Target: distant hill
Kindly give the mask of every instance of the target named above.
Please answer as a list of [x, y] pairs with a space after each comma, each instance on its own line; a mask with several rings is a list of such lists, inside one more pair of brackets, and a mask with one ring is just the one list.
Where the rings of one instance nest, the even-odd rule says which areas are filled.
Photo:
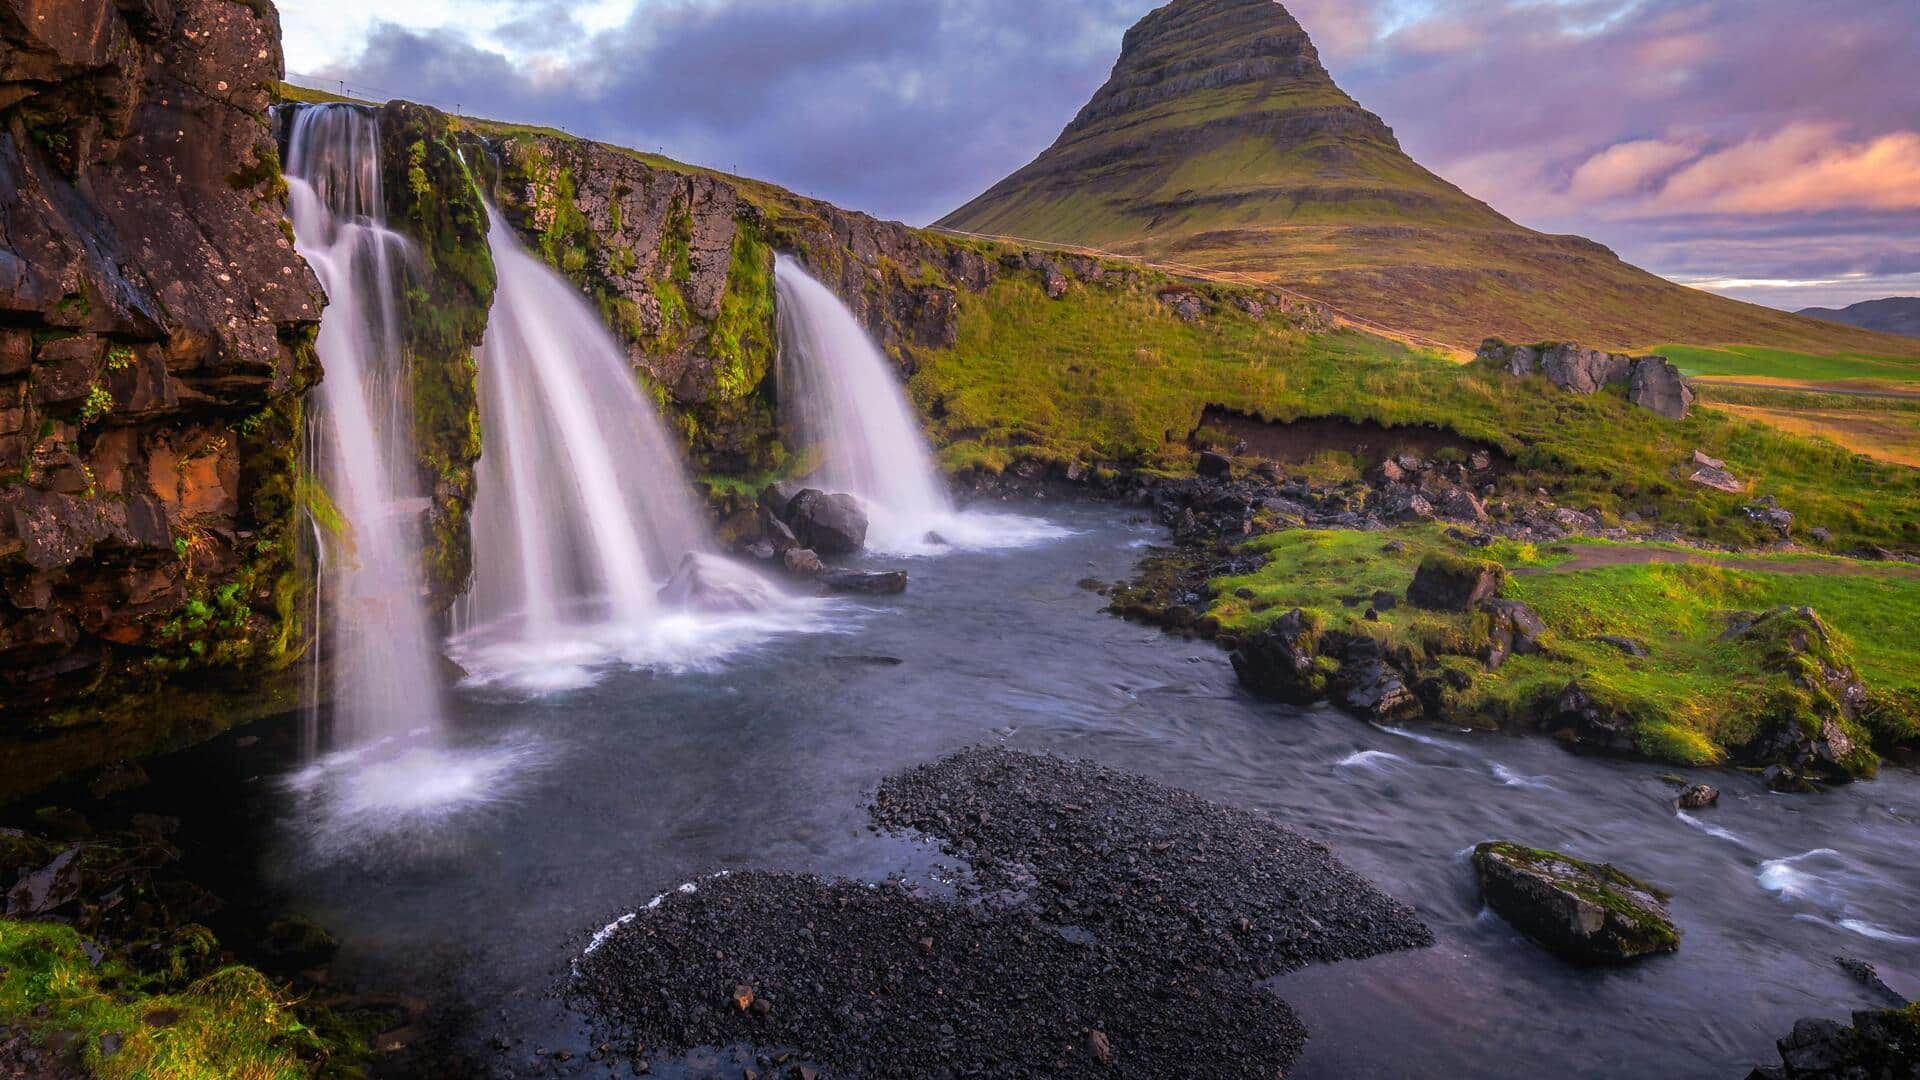
[[1861, 302], [1842, 309], [1809, 308], [1799, 311], [1800, 315], [1884, 333], [1920, 338], [1920, 297], [1892, 297], [1883, 299]]
[[1403, 151], [1389, 127], [1335, 85], [1307, 34], [1280, 4], [1266, 0], [1173, 0], [1130, 29], [1110, 79], [1041, 156], [938, 223], [957, 230], [1087, 246], [1248, 275], [1289, 287], [1391, 326], [1471, 348], [1489, 334], [1516, 340], [1569, 339], [1626, 349], [1673, 341], [1764, 344], [1810, 351], [1920, 355], [1914, 342], [1851, 330], [1685, 288], [1628, 265], [1597, 242], [1527, 230], [1420, 165]]

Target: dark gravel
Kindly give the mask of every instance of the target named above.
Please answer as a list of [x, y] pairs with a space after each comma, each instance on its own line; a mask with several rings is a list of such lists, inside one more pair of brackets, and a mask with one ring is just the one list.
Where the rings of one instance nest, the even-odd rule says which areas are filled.
[[974, 869], [955, 900], [925, 898], [898, 881], [876, 885], [762, 871], [717, 877], [666, 895], [581, 959], [569, 992], [642, 1061], [704, 1047], [753, 1046], [785, 1077], [818, 1065], [822, 1077], [1277, 1077], [1298, 1057], [1306, 1033], [1291, 1011], [1255, 978], [1307, 965], [1432, 943], [1415, 915], [1339, 863], [1328, 850], [1269, 820], [1102, 766], [994, 749], [971, 749], [885, 780], [871, 810], [879, 826], [931, 834]]
[[780, 1063], [766, 1075], [797, 1076], [802, 1062], [818, 1065], [821, 1077], [1279, 1077], [1304, 1044], [1304, 1031], [1287, 1006], [1262, 987], [1216, 972], [1162, 970], [1119, 963], [1109, 949], [1074, 943], [1025, 916], [997, 916], [949, 901], [916, 899], [895, 883], [873, 885], [754, 871], [707, 880], [693, 893], [673, 892], [581, 961], [573, 992], [596, 1014], [619, 1028], [624, 1042], [671, 1054], [703, 1046], [754, 1045]]
[[940, 838], [948, 852], [971, 863], [975, 876], [962, 890], [992, 907], [1032, 911], [1048, 923], [1079, 928], [1138, 960], [1234, 970], [1264, 977], [1304, 966], [1432, 944], [1432, 937], [1410, 908], [1385, 895], [1337, 860], [1329, 850], [1262, 815], [1215, 804], [1183, 791], [1100, 765], [989, 748], [973, 748], [884, 780], [871, 812], [884, 827], [915, 830]]

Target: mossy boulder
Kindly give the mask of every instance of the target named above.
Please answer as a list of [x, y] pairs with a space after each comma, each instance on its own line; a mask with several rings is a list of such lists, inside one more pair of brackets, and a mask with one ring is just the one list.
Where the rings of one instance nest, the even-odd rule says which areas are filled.
[[1539, 945], [1568, 960], [1588, 964], [1615, 964], [1679, 948], [1680, 934], [1667, 908], [1668, 894], [1608, 864], [1589, 863], [1558, 852], [1527, 847], [1509, 842], [1488, 842], [1476, 847], [1472, 860], [1488, 906]]
[[1325, 697], [1336, 664], [1320, 657], [1318, 640], [1321, 627], [1319, 618], [1297, 608], [1242, 640], [1231, 656], [1232, 665], [1241, 683], [1259, 695], [1295, 704], [1309, 704]]
[[1898, 1009], [1858, 1011], [1852, 1014], [1850, 1027], [1828, 1019], [1804, 1019], [1797, 1022], [1790, 1035], [1776, 1043], [1783, 1064], [1755, 1069], [1748, 1080], [1851, 1080], [1855, 1078], [1909, 1078], [1920, 1075], [1920, 1003], [1912, 1003]]
[[1437, 551], [1423, 559], [1407, 592], [1407, 599], [1412, 606], [1435, 611], [1462, 612], [1471, 610], [1481, 603], [1498, 595], [1506, 580], [1506, 571], [1500, 564]]
[[1742, 751], [1743, 758], [1778, 768], [1770, 779], [1776, 787], [1797, 791], [1809, 782], [1843, 782], [1874, 775], [1880, 762], [1871, 745], [1872, 735], [1862, 721], [1874, 701], [1856, 670], [1845, 641], [1811, 608], [1780, 607], [1755, 615], [1740, 614], [1732, 617], [1722, 639], [1758, 651], [1762, 669], [1781, 676], [1784, 682], [1765, 697], [1756, 728], [1758, 734]]

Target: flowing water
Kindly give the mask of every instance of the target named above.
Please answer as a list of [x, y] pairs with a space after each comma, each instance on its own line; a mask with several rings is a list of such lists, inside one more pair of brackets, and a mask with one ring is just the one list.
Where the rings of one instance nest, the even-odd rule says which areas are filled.
[[[506, 221], [491, 207], [489, 241], [499, 284], [478, 361], [485, 451], [480, 462], [473, 528], [476, 581], [456, 612], [462, 630], [451, 650], [473, 684], [547, 693], [584, 687], [615, 665], [684, 669], [778, 632], [808, 628], [819, 606], [786, 596], [755, 572], [717, 556], [672, 445], [621, 348], [577, 289], [526, 250]], [[699, 587], [661, 590], [677, 577]]]
[[[1111, 618], [1078, 578], [1120, 579], [1159, 532], [1108, 506], [1058, 504], [1030, 508], [1071, 534], [1019, 552], [957, 553], [917, 565], [907, 594], [824, 613], [833, 632], [778, 639], [683, 675], [620, 669], [576, 693], [533, 699], [460, 691], [453, 737], [509, 796], [399, 849], [361, 849], [348, 860], [314, 860], [297, 834], [299, 809], [277, 785], [254, 783], [297, 758], [291, 733], [263, 724], [151, 769], [189, 825], [221, 839], [198, 857], [225, 859], [238, 880], [221, 891], [241, 907], [248, 887], [312, 916], [343, 939], [334, 979], [418, 993], [448, 1006], [447, 1037], [502, 1074], [546, 1075], [534, 1048], [569, 1049], [579, 1064], [594, 1043], [549, 993], [594, 931], [664, 890], [722, 869], [783, 868], [876, 879], [896, 870], [924, 875], [935, 851], [866, 830], [866, 803], [883, 775], [981, 741], [1095, 759], [1274, 816], [1330, 846], [1381, 887], [1415, 905], [1439, 938], [1434, 948], [1293, 973], [1273, 981], [1313, 1032], [1295, 1077], [1741, 1077], [1801, 1018], [1878, 1004], [1831, 959], [1846, 954], [1875, 963], [1897, 990], [1920, 995], [1920, 776], [1893, 766], [1877, 781], [1803, 797], [1773, 795], [1747, 774], [1698, 772], [1726, 792], [1718, 808], [1678, 814], [1664, 766], [1575, 757], [1544, 739], [1476, 735], [1426, 726], [1376, 728], [1329, 709], [1298, 709], [1249, 699], [1218, 649]], [[1483, 910], [1465, 852], [1489, 838], [1509, 838], [1611, 861], [1672, 889], [1681, 951], [1615, 970], [1562, 965]], [[658, 1063], [655, 1076], [724, 1075]], [[527, 1038], [495, 1054], [493, 1035]]]
[[377, 118], [356, 106], [322, 106], [299, 109], [292, 118], [287, 172], [297, 249], [312, 266], [329, 299], [316, 344], [326, 375], [312, 399], [309, 467], [320, 488], [309, 503], [332, 508], [313, 513], [321, 573], [317, 615], [321, 636], [314, 667], [329, 677], [326, 735], [316, 713], [309, 750], [344, 749], [444, 726], [437, 649], [423, 595], [420, 569], [421, 519], [427, 505], [412, 445], [408, 366], [400, 331], [402, 289], [418, 262], [407, 240], [386, 227], [381, 185]]
[[1055, 534], [1045, 523], [1015, 516], [956, 512], [894, 368], [843, 302], [788, 255], [776, 260], [776, 283], [781, 333], [780, 395], [790, 426], [820, 460], [808, 482], [830, 491], [854, 494], [864, 502], [870, 518], [869, 548], [898, 556], [934, 554], [948, 550], [1022, 546]]

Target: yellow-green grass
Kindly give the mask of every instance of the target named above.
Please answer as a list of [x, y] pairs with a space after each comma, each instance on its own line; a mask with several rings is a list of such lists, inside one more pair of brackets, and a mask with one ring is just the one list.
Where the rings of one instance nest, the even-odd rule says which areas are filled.
[[[1898, 575], [1777, 572], [1696, 564], [1622, 564], [1563, 572], [1550, 569], [1573, 555], [1504, 541], [1488, 549], [1467, 549], [1433, 526], [1380, 533], [1302, 530], [1277, 533], [1250, 542], [1269, 562], [1253, 574], [1216, 580], [1210, 612], [1229, 633], [1247, 633], [1298, 607], [1316, 615], [1325, 629], [1370, 635], [1468, 672], [1473, 682], [1451, 704], [1458, 718], [1494, 727], [1528, 724], [1538, 704], [1577, 680], [1620, 702], [1637, 721], [1636, 744], [1647, 756], [1689, 764], [1713, 764], [1750, 739], [1782, 677], [1764, 670], [1759, 651], [1739, 641], [1721, 641], [1729, 612], [1812, 606], [1840, 637], [1839, 650], [1850, 656], [1873, 695], [1863, 729], [1882, 747], [1920, 736], [1920, 646], [1907, 631], [1920, 617], [1920, 580]], [[1503, 595], [1529, 603], [1549, 625], [1545, 654], [1513, 657], [1492, 674], [1467, 657], [1485, 638], [1484, 615], [1428, 612], [1401, 604], [1368, 621], [1363, 614], [1376, 590], [1403, 596], [1422, 558], [1437, 552], [1488, 559], [1522, 572], [1511, 575]], [[1651, 656], [1641, 660], [1594, 639], [1603, 634], [1630, 638], [1647, 646]]]
[[[962, 294], [958, 346], [925, 355], [910, 386], [950, 467], [1000, 469], [1019, 459], [1168, 469], [1191, 461], [1185, 441], [1210, 403], [1279, 421], [1327, 415], [1394, 426], [1428, 425], [1497, 447], [1518, 461], [1517, 489], [1549, 488], [1560, 502], [1617, 516], [1652, 505], [1663, 519], [1724, 542], [1753, 543], [1767, 538], [1740, 510], [1756, 495], [1771, 495], [1799, 516], [1800, 531], [1824, 525], [1841, 544], [1913, 545], [1920, 541], [1920, 472], [1863, 458], [1829, 442], [1807, 439], [1708, 409], [1676, 423], [1630, 405], [1617, 392], [1576, 397], [1539, 379], [1515, 380], [1483, 364], [1458, 365], [1445, 357], [1352, 331], [1312, 335], [1273, 319], [1257, 321], [1222, 302], [1214, 315], [1190, 324], [1177, 318], [1154, 294], [1153, 280], [1134, 288], [1075, 285], [1069, 297], [1050, 301], [1029, 275], [1007, 275], [982, 294]], [[1751, 489], [1738, 495], [1710, 491], [1687, 481], [1696, 448], [1722, 459]]]
[[[257, 971], [242, 967], [227, 967], [171, 993], [148, 993], [150, 981], [110, 958], [94, 965], [71, 927], [0, 919], [0, 1019], [27, 1027], [36, 1043], [65, 1033], [69, 1048], [92, 1075], [107, 1080], [305, 1080], [332, 1051], [325, 1040], [303, 1024], [278, 989]], [[117, 1052], [105, 1053], [102, 1039], [117, 1037]]]
[[1724, 377], [1746, 376], [1811, 383], [1824, 383], [1866, 380], [1884, 380], [1896, 383], [1920, 382], [1920, 359], [1847, 352], [1825, 355], [1748, 345], [1708, 347], [1668, 343], [1653, 350], [1671, 359], [1686, 375]]

